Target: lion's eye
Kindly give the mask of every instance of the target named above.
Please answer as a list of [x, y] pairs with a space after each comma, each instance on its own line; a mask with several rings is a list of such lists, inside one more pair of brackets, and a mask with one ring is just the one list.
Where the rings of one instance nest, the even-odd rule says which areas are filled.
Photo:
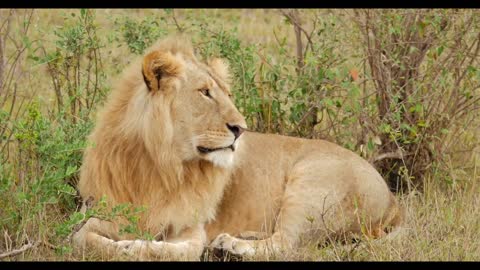
[[202, 94], [210, 98], [212, 98], [212, 95], [211, 97], [210, 92], [208, 88], [199, 90]]

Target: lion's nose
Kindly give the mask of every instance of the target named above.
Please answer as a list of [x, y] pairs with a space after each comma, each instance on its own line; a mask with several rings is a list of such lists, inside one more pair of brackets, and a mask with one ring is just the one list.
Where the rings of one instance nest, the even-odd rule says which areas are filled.
[[236, 125], [231, 125], [227, 123], [228, 124], [226, 124], [229, 130], [234, 134], [236, 140], [244, 131], [244, 128], [240, 127], [242, 126]]

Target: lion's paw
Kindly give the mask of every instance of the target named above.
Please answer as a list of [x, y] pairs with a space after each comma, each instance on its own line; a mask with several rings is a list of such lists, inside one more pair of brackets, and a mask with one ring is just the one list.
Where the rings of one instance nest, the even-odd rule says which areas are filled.
[[117, 248], [117, 250], [120, 254], [135, 258], [138, 257], [142, 258], [144, 254], [146, 247], [147, 243], [143, 243], [145, 242], [141, 240], [121, 240], [123, 241], [118, 241], [115, 243]]
[[213, 248], [225, 250], [235, 255], [246, 256], [252, 256], [255, 254], [255, 250], [247, 241], [233, 237], [227, 233], [224, 233], [217, 236], [210, 246]]

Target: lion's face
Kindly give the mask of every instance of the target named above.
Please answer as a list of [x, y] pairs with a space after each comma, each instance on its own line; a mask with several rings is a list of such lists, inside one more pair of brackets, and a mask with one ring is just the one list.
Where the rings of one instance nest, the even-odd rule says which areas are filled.
[[147, 88], [152, 98], [165, 106], [169, 106], [170, 121], [166, 121], [164, 117], [157, 117], [158, 125], [165, 125], [170, 122], [172, 133], [172, 145], [182, 160], [186, 161], [198, 159], [208, 160], [218, 166], [227, 167], [233, 164], [235, 153], [238, 149], [242, 133], [246, 128], [246, 122], [233, 103], [228, 83], [228, 70], [226, 64], [221, 59], [215, 59], [207, 65], [199, 62], [192, 53], [177, 51], [154, 50], [145, 56], [143, 63], [143, 73]]

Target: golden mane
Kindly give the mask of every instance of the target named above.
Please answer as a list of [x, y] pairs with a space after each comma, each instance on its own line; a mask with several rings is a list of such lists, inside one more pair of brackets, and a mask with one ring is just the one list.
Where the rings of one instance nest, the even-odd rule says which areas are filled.
[[[96, 127], [88, 139], [93, 145], [85, 150], [83, 163], [78, 187], [83, 198], [93, 197], [96, 201], [105, 195], [109, 204], [129, 203], [148, 206], [151, 210], [161, 207], [164, 211], [149, 210], [147, 215], [141, 219], [140, 226], [155, 233], [164, 229], [161, 224], [176, 220], [178, 224], [171, 226], [174, 231], [181, 230], [183, 222], [181, 218], [175, 217], [179, 213], [170, 213], [165, 205], [179, 194], [178, 190], [181, 186], [183, 192], [187, 190], [200, 194], [200, 191], [219, 179], [224, 179], [218, 175], [226, 173], [224, 169], [215, 167], [210, 163], [205, 161], [191, 162], [182, 162], [172, 146], [174, 120], [170, 111], [171, 96], [166, 95], [150, 97], [142, 75], [141, 58], [123, 72], [110, 94], [104, 107], [99, 113]], [[174, 37], [158, 42], [149, 49], [146, 54], [155, 51], [165, 51], [175, 54], [179, 53], [187, 57], [194, 57], [192, 47], [189, 42]], [[152, 125], [153, 121], [164, 123], [161, 125]], [[185, 202], [186, 213], [188, 213], [189, 204]], [[207, 192], [199, 197], [211, 196]], [[213, 218], [214, 212], [208, 214], [209, 218]], [[168, 222], [159, 222], [160, 219]]]

